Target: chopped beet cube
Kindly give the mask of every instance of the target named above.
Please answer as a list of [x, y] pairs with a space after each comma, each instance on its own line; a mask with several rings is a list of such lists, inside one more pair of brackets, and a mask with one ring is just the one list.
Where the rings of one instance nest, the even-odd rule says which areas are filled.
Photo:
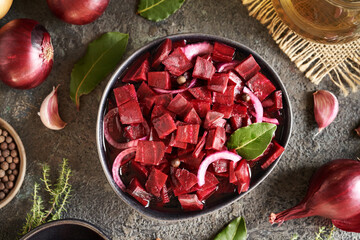
[[201, 100], [207, 101], [211, 101], [211, 92], [205, 87], [196, 87], [194, 88], [190, 88], [189, 91], [196, 99]]
[[119, 106], [131, 100], [133, 100], [137, 101], [137, 97], [134, 85], [130, 84], [126, 84], [126, 85], [116, 88], [113, 90], [117, 105], [118, 106]]
[[225, 129], [221, 127], [217, 127], [215, 128], [210, 130], [206, 141], [205, 149], [208, 149], [221, 150], [224, 145], [226, 140], [226, 136]]
[[141, 73], [139, 76], [139, 69], [142, 68], [145, 70], [143, 65], [147, 66], [146, 65], [146, 62], [145, 64], [143, 63], [149, 60], [147, 60], [151, 54], [148, 52], [146, 53], [140, 57], [130, 66], [125, 75], [122, 79], [122, 82], [125, 83], [133, 81], [139, 81], [134, 78], [141, 76]]
[[239, 104], [234, 104], [233, 109], [232, 116], [238, 116], [243, 118], [248, 116], [247, 111], [247, 107], [243, 106]]
[[231, 117], [233, 109], [233, 105], [226, 105], [222, 104], [214, 103], [212, 109], [212, 110], [223, 114], [224, 116], [222, 117], [227, 119]]
[[236, 65], [235, 69], [244, 80], [246, 81], [250, 79], [252, 77], [258, 72], [259, 72], [261, 68], [251, 54], [248, 57], [237, 66]]
[[162, 200], [162, 203], [165, 204], [170, 202], [169, 191], [166, 185], [166, 183], [161, 190], [160, 196]]
[[273, 85], [271, 81], [264, 76], [264, 75], [259, 72], [249, 80], [246, 83], [246, 84], [255, 95], [256, 96], [258, 97], [260, 101], [262, 101], [269, 95], [274, 91], [276, 90], [275, 86]]
[[198, 78], [206, 80], [210, 80], [214, 74], [216, 69], [215, 68], [211, 62], [203, 58], [198, 56], [192, 73], [193, 78]]
[[141, 103], [145, 98], [149, 97], [152, 97], [156, 95], [154, 91], [150, 88], [146, 82], [142, 82], [138, 89], [137, 90], [137, 97]]
[[229, 79], [228, 84], [231, 85], [236, 85], [242, 87], [244, 86], [244, 83], [243, 82], [234, 71], [231, 71], [227, 74], [229, 74]]
[[225, 173], [229, 171], [228, 166], [228, 161], [226, 160], [221, 159], [219, 160], [218, 160], [212, 163], [214, 170], [215, 173]]
[[197, 42], [199, 43], [188, 44], [184, 47], [182, 49], [187, 58], [191, 61], [196, 57], [199, 56], [205, 55], [209, 55], [211, 54], [213, 50], [213, 46], [211, 43], [207, 42]]
[[197, 143], [200, 126], [199, 124], [187, 124], [189, 125], [179, 126], [178, 127], [176, 132], [176, 136], [175, 140], [178, 141], [192, 144], [196, 144]]
[[171, 117], [174, 118], [176, 117], [176, 114], [171, 112], [166, 109], [161, 105], [155, 105], [152, 111], [151, 115], [151, 119], [153, 119], [161, 116], [167, 113], [170, 114]]
[[[207, 171], [205, 175], [205, 184], [200, 188], [203, 189], [208, 189], [218, 185], [219, 183], [219, 182], [215, 175], [212, 173], [208, 171]], [[227, 164], [227, 161], [226, 160], [222, 160], [225, 161]]]
[[131, 165], [134, 170], [140, 175], [144, 178], [146, 179], [147, 178], [149, 174], [149, 170], [146, 167], [135, 161], [131, 161]]
[[213, 101], [214, 103], [225, 104], [229, 105], [233, 104], [234, 100], [234, 93], [235, 87], [234, 85], [229, 85], [224, 93], [213, 92]]
[[236, 184], [237, 180], [236, 176], [235, 175], [235, 170], [238, 163], [236, 163], [232, 161], [230, 161], [229, 164], [229, 182], [235, 184]]
[[175, 182], [174, 183], [174, 187], [173, 192], [174, 190], [174, 195], [177, 196], [190, 192], [191, 188], [196, 184], [197, 184], [197, 179], [196, 175], [192, 173], [185, 169], [183, 169], [177, 168], [174, 173], [174, 178]]
[[281, 109], [283, 109], [282, 92], [281, 90], [279, 90], [275, 91], [272, 95], [274, 104], [269, 108], [267, 110], [272, 112], [277, 111]]
[[200, 155], [198, 158], [194, 157], [193, 157], [191, 153], [185, 155], [179, 156], [180, 161], [184, 163], [185, 164], [187, 169], [193, 170], [197, 171], [202, 161], [204, 155]]
[[200, 189], [196, 192], [196, 196], [197, 195], [199, 200], [202, 201], [206, 200], [207, 199], [216, 191], [217, 187], [218, 186], [215, 186], [210, 188], [204, 189]]
[[147, 81], [147, 74], [150, 68], [148, 59], [146, 59], [134, 73], [131, 80], [136, 82], [143, 81]]
[[192, 100], [191, 103], [193, 107], [196, 111], [199, 116], [199, 117], [204, 118], [206, 115], [208, 111], [210, 111], [211, 106], [211, 102], [207, 101], [198, 100], [194, 99], [196, 100]]
[[146, 115], [150, 114], [151, 108], [153, 107], [155, 98], [153, 97], [149, 97], [145, 98], [141, 103], [140, 101], [140, 105], [141, 111], [142, 111], [144, 116], [148, 116]]
[[122, 124], [130, 124], [141, 123], [144, 121], [140, 107], [138, 102], [134, 100], [131, 100], [127, 102], [118, 107], [119, 112], [120, 120]]
[[224, 116], [224, 114], [219, 112], [213, 111], [208, 111], [206, 115], [204, 123], [204, 127], [205, 129], [209, 129], [214, 123], [215, 122], [218, 120], [223, 118]]
[[224, 93], [227, 88], [227, 86], [229, 78], [229, 74], [227, 73], [215, 73], [212, 77], [210, 81], [208, 83], [207, 87], [209, 90], [221, 93]]
[[177, 128], [173, 119], [170, 115], [170, 114], [167, 113], [157, 118], [153, 118], [152, 122], [157, 133], [160, 139], [162, 139], [169, 135], [172, 132], [177, 129]]
[[198, 158], [200, 156], [201, 152], [203, 149], [205, 145], [206, 141], [206, 137], [208, 133], [205, 131], [203, 135], [198, 143], [195, 148], [192, 154], [192, 156]]
[[230, 123], [231, 127], [234, 131], [237, 130], [237, 129], [242, 127], [242, 123], [243, 121], [241, 116], [237, 115], [233, 115], [230, 119]]
[[213, 123], [210, 127], [210, 129], [218, 127], [225, 128], [226, 123], [227, 123], [226, 119], [221, 119], [223, 118], [219, 119], [213, 122]]
[[141, 123], [137, 124], [132, 124], [125, 127], [124, 130], [127, 137], [132, 140], [138, 139], [146, 136], [147, 135], [146, 130], [143, 125], [144, 124]]
[[186, 40], [182, 40], [174, 42], [173, 41], [172, 46], [173, 50], [179, 47], [185, 47], [186, 45]]
[[182, 95], [178, 94], [171, 100], [171, 101], [167, 107], [167, 109], [176, 114], [180, 116], [182, 116], [188, 112], [191, 108], [192, 107], [190, 102], [187, 101]]
[[235, 52], [235, 48], [229, 46], [218, 42], [215, 42], [214, 45], [214, 49], [212, 55], [213, 60], [219, 62], [229, 62], [233, 60], [233, 57]]
[[160, 71], [162, 72], [148, 72], [148, 82], [149, 86], [164, 89], [171, 89], [171, 85], [170, 76], [169, 72], [165, 71]]
[[203, 208], [203, 203], [199, 200], [197, 195], [195, 194], [186, 194], [178, 196], [178, 199], [184, 211], [195, 211], [202, 210]]
[[148, 165], [159, 165], [165, 153], [165, 146], [163, 142], [159, 141], [147, 141], [143, 140], [145, 141], [139, 141], [137, 147], [136, 155], [135, 157], [135, 161]]
[[194, 108], [190, 108], [192, 109], [186, 114], [184, 118], [184, 122], [193, 124], [197, 124], [201, 125], [201, 120], [196, 111]]
[[176, 140], [175, 138], [175, 134], [173, 133], [171, 136], [170, 143], [169, 141], [169, 146], [174, 147], [180, 148], [182, 149], [186, 149], [187, 147], [187, 143], [181, 142]]
[[139, 202], [144, 206], [146, 207], [149, 206], [150, 201], [152, 197], [152, 195], [145, 190], [142, 186], [137, 178], [133, 178], [130, 182], [128, 187], [126, 191]]
[[250, 116], [245, 116], [247, 117], [242, 118], [242, 123], [243, 127], [251, 125], [252, 123]]
[[146, 190], [150, 193], [157, 197], [160, 197], [161, 195], [161, 190], [165, 184], [168, 176], [166, 174], [159, 170], [153, 167], [147, 180], [145, 186]]
[[186, 149], [178, 149], [178, 156], [181, 157], [187, 155], [192, 152], [195, 148], [195, 146], [190, 144], [189, 144]]
[[170, 53], [172, 49], [172, 42], [171, 40], [167, 38], [167, 39], [162, 42], [162, 43], [158, 48], [154, 56], [153, 61], [151, 67], [153, 68], [158, 68], [162, 61], [166, 59]]
[[193, 67], [193, 65], [190, 60], [189, 60], [181, 49], [181, 47], [177, 48], [162, 62], [170, 73], [176, 76], [179, 76]]
[[273, 99], [269, 97], [267, 98], [266, 99], [262, 101], [262, 104], [263, 108], [266, 108], [274, 106], [275, 102], [274, 104], [274, 99]]
[[261, 167], [262, 169], [266, 169], [268, 167], [283, 153], [285, 149], [274, 140], [273, 139], [273, 144], [274, 144], [271, 150], [270, 151], [270, 155], [268, 155], [268, 156], [264, 163], [262, 163]]
[[251, 175], [250, 168], [247, 162], [247, 160], [243, 159], [238, 163], [238, 164], [235, 170], [235, 175], [237, 179], [238, 191], [239, 195], [241, 192], [245, 192], [249, 189], [250, 183], [250, 179]]
[[160, 94], [162, 95], [157, 95], [153, 98], [155, 99], [154, 102], [155, 105], [161, 105], [165, 107], [166, 108], [172, 100], [173, 99], [172, 94]]

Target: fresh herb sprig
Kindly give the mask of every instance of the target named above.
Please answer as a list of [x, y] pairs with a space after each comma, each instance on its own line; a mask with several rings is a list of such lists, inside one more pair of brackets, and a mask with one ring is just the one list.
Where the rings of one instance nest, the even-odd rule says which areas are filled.
[[60, 164], [59, 176], [56, 182], [53, 186], [49, 178], [50, 167], [47, 165], [43, 165], [43, 172], [41, 180], [44, 186], [44, 190], [50, 195], [49, 208], [45, 210], [43, 199], [40, 194], [41, 190], [41, 185], [36, 182], [34, 186], [33, 199], [33, 205], [29, 213], [27, 214], [26, 221], [19, 235], [23, 235], [30, 231], [36, 227], [44, 223], [60, 219], [63, 212], [66, 211], [65, 206], [70, 196], [71, 190], [71, 185], [69, 182], [71, 174], [71, 170], [69, 167], [67, 159], [63, 159], [61, 166]]
[[315, 240], [333, 240], [334, 238], [333, 239], [333, 234], [336, 228], [333, 224], [331, 228], [324, 227], [326, 226], [319, 227], [319, 230], [317, 234], [316, 232], [316, 236]]

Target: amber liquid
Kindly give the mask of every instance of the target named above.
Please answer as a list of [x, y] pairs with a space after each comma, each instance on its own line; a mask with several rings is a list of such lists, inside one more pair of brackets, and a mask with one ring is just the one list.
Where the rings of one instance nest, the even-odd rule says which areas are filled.
[[326, 43], [344, 43], [355, 39], [359, 37], [360, 29], [360, 1], [342, 0], [272, 0], [274, 6], [279, 16], [292, 30], [306, 38], [317, 42]]

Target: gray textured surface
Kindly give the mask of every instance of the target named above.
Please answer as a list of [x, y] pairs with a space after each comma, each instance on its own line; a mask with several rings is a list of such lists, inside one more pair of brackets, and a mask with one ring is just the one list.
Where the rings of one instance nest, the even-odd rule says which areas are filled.
[[[267, 221], [269, 213], [286, 209], [300, 201], [305, 193], [308, 181], [313, 171], [323, 163], [336, 158], [355, 158], [360, 156], [359, 139], [352, 131], [360, 121], [359, 92], [344, 98], [330, 81], [324, 81], [318, 86], [313, 85], [305, 78], [279, 49], [262, 25], [248, 15], [240, 0], [187, 0], [181, 9], [167, 20], [157, 23], [150, 22], [135, 14], [137, 1], [121, 0], [112, 0], [106, 12], [95, 22], [85, 26], [75, 26], [64, 23], [54, 17], [47, 7], [45, 0], [16, 0], [10, 12], [5, 18], [0, 20], [0, 26], [15, 18], [33, 18], [42, 23], [51, 34], [55, 51], [55, 63], [50, 76], [42, 85], [34, 89], [25, 91], [11, 89], [0, 82], [0, 116], [9, 122], [17, 130], [23, 141], [26, 149], [28, 160], [27, 172], [24, 183], [19, 193], [13, 201], [0, 211], [0, 239], [14, 239], [24, 220], [31, 204], [30, 200], [34, 182], [40, 180], [41, 164], [48, 163], [55, 170], [62, 158], [68, 158], [74, 173], [72, 180], [74, 191], [65, 217], [84, 219], [99, 226], [113, 239], [152, 239], [159, 237], [164, 240], [210, 239], [229, 221], [240, 214], [245, 217], [248, 229], [249, 239], [290, 239], [295, 233], [302, 239], [314, 239], [319, 226], [330, 225], [330, 221], [317, 217], [289, 221], [279, 227], [271, 226]], [[81, 98], [81, 109], [79, 113], [69, 98], [69, 88], [70, 74], [73, 64], [83, 55], [89, 42], [106, 31], [118, 31], [131, 34], [126, 56], [153, 39], [170, 34], [189, 32], [202, 32], [226, 37], [243, 43], [256, 51], [275, 68], [286, 86], [291, 97], [294, 116], [293, 134], [285, 155], [270, 176], [256, 189], [241, 200], [215, 213], [190, 221], [168, 224], [147, 219], [123, 204], [110, 187], [101, 168], [96, 149], [95, 138], [95, 127], [98, 104], [107, 79], [90, 94]], [[312, 112], [312, 92], [317, 89], [330, 89], [339, 96], [340, 110], [338, 117], [323, 133], [313, 140], [316, 127]], [[69, 124], [63, 131], [52, 131], [45, 128], [37, 115], [41, 102], [56, 84], [61, 84], [59, 91], [60, 115]], [[335, 234], [335, 239], [360, 239], [360, 235], [342, 232], [338, 230]]]

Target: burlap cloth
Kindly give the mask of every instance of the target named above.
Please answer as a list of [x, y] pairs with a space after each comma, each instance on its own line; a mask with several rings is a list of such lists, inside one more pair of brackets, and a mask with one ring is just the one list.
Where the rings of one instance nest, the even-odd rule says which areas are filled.
[[349, 94], [349, 89], [355, 92], [360, 84], [360, 38], [351, 42], [343, 44], [322, 44], [309, 41], [299, 36], [287, 27], [278, 16], [272, 4], [272, 0], [242, 0], [243, 4], [247, 7], [250, 16], [255, 17], [262, 24], [266, 26], [269, 32], [282, 51], [294, 62], [301, 72], [304, 72], [306, 77], [313, 83], [318, 84], [326, 77], [330, 79], [341, 89], [345, 96]]

